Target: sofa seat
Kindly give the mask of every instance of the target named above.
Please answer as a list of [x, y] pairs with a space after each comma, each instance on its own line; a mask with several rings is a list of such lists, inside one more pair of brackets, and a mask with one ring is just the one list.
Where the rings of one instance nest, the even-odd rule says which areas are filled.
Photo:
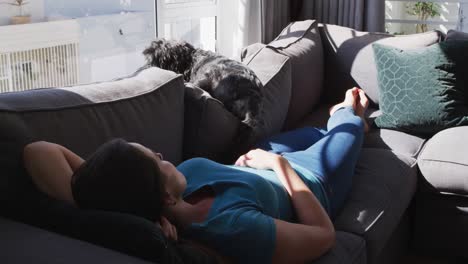
[[[365, 138], [362, 151], [356, 169], [352, 190], [341, 212], [334, 221], [337, 230], [349, 232], [361, 236], [366, 240], [367, 250], [367, 263], [378, 263], [377, 259], [396, 228], [409, 205], [417, 187], [417, 175], [416, 156], [424, 143], [424, 139], [396, 131], [372, 128]], [[323, 105], [302, 121], [301, 126], [313, 126], [324, 127], [329, 117], [328, 111], [329, 106]], [[371, 109], [368, 113], [369, 118], [373, 118], [376, 111]]]
[[327, 264], [331, 263], [336, 264], [355, 264], [359, 263], [361, 264], [366, 263], [366, 243], [364, 239], [359, 236], [346, 232], [338, 231], [336, 234], [336, 242], [334, 247], [326, 254], [317, 260], [311, 263], [316, 264]]
[[116, 263], [114, 264], [125, 263], [144, 264], [149, 262], [85, 242], [73, 239], [44, 230], [20, 223], [8, 220], [4, 218], [0, 217], [0, 233], [3, 237], [0, 241], [0, 258], [3, 263], [15, 264], [26, 263], [46, 264], [53, 263], [57, 264], [62, 263], [72, 264], [75, 263]]
[[342, 210], [334, 221], [336, 229], [356, 234], [365, 238], [367, 247], [368, 259], [368, 263], [376, 263], [376, 260], [400, 222], [400, 220], [408, 207], [416, 190], [417, 182], [417, 176], [416, 163], [415, 159], [405, 155], [398, 155], [391, 151], [383, 149], [377, 149], [363, 148], [357, 165], [353, 183], [353, 187]]
[[[369, 108], [366, 114], [368, 122], [371, 127], [371, 129], [364, 139], [363, 147], [368, 148], [387, 149], [399, 155], [406, 155], [416, 159], [417, 156], [423, 147], [426, 140], [423, 138], [398, 131], [386, 129], [379, 129], [372, 125], [375, 118], [382, 113], [378, 110]], [[299, 127], [309, 126], [320, 127], [325, 127], [329, 116], [329, 105], [321, 105], [314, 111], [305, 117], [300, 123]]]

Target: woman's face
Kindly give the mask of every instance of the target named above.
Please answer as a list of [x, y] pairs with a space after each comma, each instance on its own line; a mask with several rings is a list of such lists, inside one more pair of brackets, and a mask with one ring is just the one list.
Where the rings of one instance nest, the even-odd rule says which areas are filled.
[[129, 143], [141, 151], [153, 160], [158, 166], [160, 171], [165, 179], [165, 188], [167, 193], [173, 198], [177, 200], [182, 199], [183, 192], [185, 191], [187, 183], [184, 175], [178, 171], [174, 165], [170, 161], [165, 161], [160, 153], [153, 152], [152, 150], [140, 144], [136, 143]]

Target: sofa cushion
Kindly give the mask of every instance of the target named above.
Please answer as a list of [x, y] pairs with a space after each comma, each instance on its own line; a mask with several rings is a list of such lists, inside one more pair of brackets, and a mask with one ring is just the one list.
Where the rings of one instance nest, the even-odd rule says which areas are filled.
[[373, 44], [378, 72], [378, 76], [380, 95], [380, 109], [383, 114], [375, 119], [375, 124], [381, 128], [393, 129], [410, 133], [424, 135], [432, 135], [445, 128], [468, 124], [468, 105], [466, 105], [466, 97], [468, 93], [465, 88], [468, 84], [468, 42], [458, 41], [440, 43], [426, 48], [404, 51], [400, 49], [378, 44]]
[[187, 84], [185, 94], [185, 114], [183, 156], [184, 160], [195, 157], [205, 157], [220, 162], [226, 161], [226, 152], [232, 149], [237, 141], [240, 130], [242, 124], [240, 120], [227, 110], [221, 102], [214, 98], [205, 91], [197, 87]]
[[363, 148], [356, 169], [356, 173], [353, 180], [353, 187], [341, 211], [334, 221], [336, 229], [356, 234], [365, 237], [368, 255], [368, 260], [371, 264], [375, 260], [391, 236], [408, 206], [416, 190], [417, 174], [416, 167], [414, 159], [405, 155], [399, 155], [387, 150], [381, 149], [371, 149]]
[[451, 41], [455, 40], [468, 41], [468, 33], [454, 30], [449, 30], [447, 33], [445, 41]]
[[296, 125], [307, 114], [314, 108], [319, 101], [323, 83], [323, 56], [322, 43], [318, 29], [318, 22], [311, 20], [292, 23], [283, 30], [275, 40], [267, 45], [274, 47], [277, 51], [290, 57], [292, 68], [291, 74], [292, 78], [292, 90], [288, 113], [284, 127], [288, 129]]
[[406, 155], [411, 157], [416, 158], [424, 145], [426, 139], [416, 136], [412, 135], [402, 132], [394, 130], [384, 129], [372, 129], [366, 134], [363, 146], [365, 148], [370, 148], [385, 149], [390, 150], [398, 154], [402, 155]]
[[[401, 155], [407, 155], [411, 157], [416, 158], [424, 144], [425, 140], [424, 138], [412, 135], [400, 131], [385, 129], [379, 129], [372, 126], [370, 130], [366, 135], [364, 139], [363, 146], [365, 148], [387, 149]], [[329, 118], [329, 105], [321, 105], [314, 111], [301, 121], [299, 127], [307, 126], [320, 127], [325, 127]], [[381, 112], [370, 107], [366, 113], [368, 123], [372, 125], [372, 120], [381, 114]]]
[[86, 157], [95, 150], [98, 146], [112, 138], [121, 137], [129, 141], [136, 141], [148, 147], [163, 153], [167, 160], [177, 164], [182, 160], [183, 125], [184, 119], [184, 86], [182, 77], [174, 73], [153, 67], [140, 72], [136, 75], [114, 81], [62, 88], [32, 90], [24, 92], [0, 94], [0, 118], [15, 119], [17, 124], [23, 124], [35, 140], [45, 140], [64, 145], [81, 156]]
[[468, 126], [463, 127], [458, 127], [444, 130], [438, 133], [426, 143], [418, 158], [418, 166], [422, 175], [427, 183], [438, 192], [464, 195], [468, 195], [468, 157], [467, 153], [468, 147]]
[[263, 131], [258, 137], [264, 138], [280, 132], [284, 124], [290, 103], [292, 86], [291, 71], [291, 65], [289, 57], [280, 53], [269, 47], [257, 45], [257, 49], [252, 47], [251, 51], [257, 50], [256, 52], [248, 55], [249, 56], [242, 61], [249, 66], [255, 73], [261, 81], [264, 87], [263, 109], [262, 111]]
[[0, 239], [0, 246], [2, 249], [0, 253], [0, 259], [6, 263], [58, 263], [121, 263], [150, 264], [148, 262], [120, 253], [84, 242], [76, 240], [23, 224], [0, 218], [0, 232], [2, 235]]
[[311, 264], [366, 264], [366, 245], [365, 240], [361, 237], [350, 233], [338, 231], [336, 233], [336, 241], [334, 247], [324, 255], [315, 261], [311, 262]]
[[324, 99], [329, 103], [335, 103], [342, 100], [346, 89], [356, 86], [361, 87], [367, 94], [373, 104], [379, 104], [379, 97], [377, 75], [377, 71], [374, 60], [374, 56], [371, 44], [378, 43], [396, 47], [404, 50], [425, 47], [439, 42], [442, 37], [442, 33], [437, 31], [410, 35], [400, 36], [378, 33], [361, 32], [356, 30], [344, 27], [331, 25], [324, 25], [319, 28], [322, 36], [325, 58], [325, 76]]

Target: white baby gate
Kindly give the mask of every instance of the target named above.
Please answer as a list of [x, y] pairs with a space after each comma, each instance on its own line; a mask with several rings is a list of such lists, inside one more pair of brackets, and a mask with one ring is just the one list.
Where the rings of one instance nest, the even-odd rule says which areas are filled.
[[40, 23], [23, 25], [5, 26], [0, 27], [0, 35], [2, 40], [0, 42], [0, 92], [8, 92], [28, 90], [37, 88], [54, 87], [73, 85], [79, 83], [79, 26], [73, 21], [53, 21], [55, 22]]

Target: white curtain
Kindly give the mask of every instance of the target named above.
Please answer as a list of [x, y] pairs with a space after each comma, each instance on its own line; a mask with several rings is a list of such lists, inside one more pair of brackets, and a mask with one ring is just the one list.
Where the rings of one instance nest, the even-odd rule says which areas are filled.
[[220, 0], [218, 3], [219, 12], [218, 13], [217, 44], [217, 51], [224, 55], [235, 59], [239, 58], [242, 48], [249, 45], [257, 42], [261, 42], [262, 38], [262, 33], [261, 0]]

